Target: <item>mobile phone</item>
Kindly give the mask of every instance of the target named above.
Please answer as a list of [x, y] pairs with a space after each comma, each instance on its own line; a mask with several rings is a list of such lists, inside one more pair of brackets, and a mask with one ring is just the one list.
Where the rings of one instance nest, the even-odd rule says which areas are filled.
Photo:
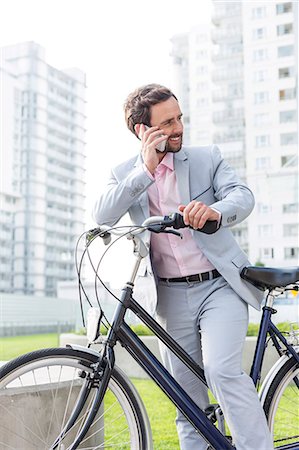
[[[166, 144], [167, 140], [166, 140], [164, 141], [163, 141], [158, 144], [157, 143], [156, 150], [158, 150], [160, 152], [164, 152], [166, 147]], [[149, 129], [149, 127], [148, 126], [144, 124], [145, 128], [145, 130]], [[160, 137], [164, 136], [162, 133], [161, 136], [158, 137]], [[140, 138], [142, 137], [140, 136], [139, 136]]]

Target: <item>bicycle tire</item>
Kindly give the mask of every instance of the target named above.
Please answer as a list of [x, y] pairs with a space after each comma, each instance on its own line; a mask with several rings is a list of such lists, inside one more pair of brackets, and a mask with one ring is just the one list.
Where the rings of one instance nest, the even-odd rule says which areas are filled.
[[[88, 409], [90, 407], [95, 389], [92, 389], [78, 418], [61, 442], [53, 447], [55, 440], [59, 436], [76, 404], [87, 374], [93, 371], [93, 364], [98, 361], [98, 357], [86, 351], [68, 348], [53, 348], [39, 350], [23, 355], [11, 361], [0, 368], [0, 448], [4, 450], [10, 449], [19, 450], [39, 450], [53, 448], [60, 450], [67, 450], [71, 445], [83, 423]], [[134, 387], [121, 370], [115, 366], [101, 407], [87, 434], [77, 448], [83, 450], [94, 450], [107, 447], [120, 449], [151, 450], [151, 433], [147, 416], [144, 410], [139, 396]]]
[[[299, 369], [299, 365], [293, 356], [285, 362], [273, 379], [268, 389], [263, 406], [271, 433], [273, 437], [274, 447], [299, 443]], [[297, 381], [297, 386], [295, 383], [295, 377]]]

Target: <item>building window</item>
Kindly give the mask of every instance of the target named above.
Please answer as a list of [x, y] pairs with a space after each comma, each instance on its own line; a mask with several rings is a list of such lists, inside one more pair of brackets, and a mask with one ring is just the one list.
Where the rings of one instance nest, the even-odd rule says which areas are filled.
[[279, 36], [288, 35], [286, 34], [291, 34], [293, 31], [293, 24], [291, 23], [287, 23], [289, 24], [282, 24], [277, 26], [277, 35]]
[[254, 125], [257, 126], [261, 126], [266, 125], [270, 123], [270, 114], [268, 113], [262, 113], [258, 114], [255, 114], [254, 117]]
[[253, 78], [255, 82], [262, 82], [267, 80], [268, 78], [268, 71], [266, 70], [257, 70], [259, 71], [255, 71], [253, 75]]
[[289, 111], [281, 111], [280, 114], [280, 123], [295, 122], [296, 122], [297, 118], [297, 114], [296, 110], [291, 110]]
[[264, 48], [263, 49], [259, 49], [254, 51], [253, 54], [253, 61], [259, 61], [266, 60], [268, 57], [268, 49]]
[[284, 3], [280, 3], [276, 5], [276, 13], [279, 14], [287, 13], [292, 11], [292, 2], [288, 2]]
[[284, 68], [280, 68], [279, 71], [279, 78], [288, 78], [294, 76], [294, 67], [286, 67]]
[[257, 7], [252, 9], [252, 18], [254, 19], [258, 19], [266, 17], [266, 7]]
[[196, 105], [199, 107], [204, 107], [209, 105], [209, 98], [205, 97], [202, 97], [198, 99], [197, 98]]
[[297, 133], [295, 132], [293, 133], [284, 133], [280, 135], [280, 143], [282, 146], [287, 145], [296, 145], [297, 143]]
[[279, 100], [282, 101], [287, 100], [291, 100], [296, 98], [296, 89], [294, 88], [290, 88], [286, 89], [283, 89], [279, 91]]
[[269, 100], [269, 92], [267, 91], [262, 91], [260, 92], [256, 92], [254, 95], [254, 103], [256, 104], [267, 103]]
[[274, 249], [272, 248], [262, 248], [261, 251], [261, 259], [270, 259], [274, 258]]
[[285, 155], [281, 157], [281, 167], [292, 167], [297, 166], [297, 155], [295, 154], [291, 154], [293, 155]]
[[271, 168], [271, 161], [269, 157], [259, 157], [261, 158], [256, 158], [256, 170], [263, 170]]
[[207, 50], [203, 49], [201, 49], [197, 51], [196, 54], [196, 59], [199, 60], [208, 56], [208, 54]]
[[293, 223], [291, 224], [284, 224], [283, 227], [283, 236], [286, 237], [291, 237], [298, 236], [299, 225], [297, 223]]
[[297, 247], [288, 247], [284, 249], [284, 253], [285, 259], [297, 259], [299, 254], [299, 248]]
[[205, 66], [198, 66], [196, 70], [196, 73], [199, 75], [203, 75], [207, 73], [208, 72], [208, 68]]
[[208, 142], [210, 138], [210, 133], [206, 131], [201, 131], [197, 133], [197, 139], [202, 142], [203, 141]]
[[297, 213], [299, 209], [299, 204], [297, 203], [292, 203], [288, 204], [284, 204], [283, 207], [283, 213], [289, 214], [290, 213]]
[[269, 146], [270, 144], [270, 136], [268, 135], [258, 135], [260, 136], [256, 136], [255, 141], [255, 147], [262, 147]]
[[253, 39], [255, 40], [262, 39], [266, 37], [266, 28], [264, 27], [260, 28], [257, 28], [253, 29]]
[[278, 57], [283, 57], [292, 56], [294, 53], [294, 46], [292, 45], [286, 45], [284, 46], [278, 47]]
[[259, 225], [258, 228], [258, 233], [259, 237], [268, 237], [272, 236], [273, 232], [273, 226], [271, 225], [266, 224], [264, 225]]

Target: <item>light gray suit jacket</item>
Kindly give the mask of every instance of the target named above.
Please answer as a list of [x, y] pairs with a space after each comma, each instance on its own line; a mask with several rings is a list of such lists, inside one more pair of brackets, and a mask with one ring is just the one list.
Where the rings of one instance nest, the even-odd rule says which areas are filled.
[[[192, 231], [196, 243], [201, 250], [232, 287], [246, 302], [259, 309], [263, 293], [239, 277], [243, 266], [250, 265], [246, 255], [236, 242], [229, 228], [243, 221], [252, 211], [254, 204], [253, 194], [245, 184], [240, 181], [233, 170], [222, 157], [219, 149], [216, 145], [199, 147], [189, 147], [183, 146], [179, 152], [174, 154], [174, 164], [181, 203], [187, 204], [194, 199], [202, 202], [218, 210], [222, 215], [221, 226], [215, 234], [207, 235], [196, 231]], [[142, 167], [142, 157], [138, 155], [113, 169], [107, 187], [95, 204], [93, 214], [95, 221], [99, 224], [114, 225], [128, 211], [134, 224], [140, 225], [149, 215], [149, 205], [147, 191], [148, 187], [153, 183]], [[152, 271], [149, 258], [140, 269], [140, 276], [152, 275]], [[147, 302], [144, 306], [150, 313], [154, 312], [156, 305], [156, 296], [147, 298]], [[145, 233], [144, 239], [150, 241], [149, 233]]]

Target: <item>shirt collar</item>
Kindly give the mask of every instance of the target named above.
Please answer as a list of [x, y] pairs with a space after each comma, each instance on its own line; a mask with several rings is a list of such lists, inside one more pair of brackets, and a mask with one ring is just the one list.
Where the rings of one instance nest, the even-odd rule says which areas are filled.
[[173, 171], [174, 170], [174, 166], [173, 153], [169, 152], [164, 156], [164, 157], [158, 166], [163, 165]]

